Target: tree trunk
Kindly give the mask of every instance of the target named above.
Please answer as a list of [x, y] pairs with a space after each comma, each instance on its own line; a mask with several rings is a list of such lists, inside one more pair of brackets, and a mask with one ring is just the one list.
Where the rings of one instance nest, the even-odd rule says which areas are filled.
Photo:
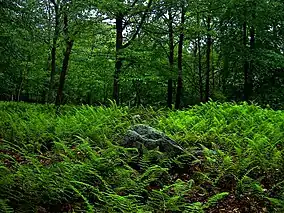
[[28, 72], [28, 63], [30, 62], [31, 58], [30, 56], [29, 56], [25, 66], [25, 68], [22, 72], [21, 70], [21, 80], [18, 91], [17, 92], [17, 96], [16, 94], [17, 100], [19, 103], [20, 99], [23, 88], [26, 78], [27, 80]]
[[247, 49], [247, 24], [245, 21], [243, 24], [243, 44], [245, 53], [244, 58], [244, 101], [249, 101], [250, 97], [250, 90], [249, 73], [249, 65], [247, 57], [248, 57], [246, 49]]
[[56, 71], [56, 58], [57, 42], [59, 37], [60, 27], [59, 18], [60, 20], [59, 8], [58, 3], [57, 5], [54, 1], [55, 18], [55, 26], [53, 39], [51, 53], [51, 69], [49, 87], [48, 92], [46, 98], [46, 102], [49, 102], [52, 95], [52, 93], [54, 86], [54, 79]]
[[255, 46], [255, 29], [253, 25], [250, 30], [250, 56], [249, 73], [248, 78], [249, 90], [250, 94], [249, 92], [249, 97], [253, 95], [253, 81], [254, 65], [253, 57]]
[[63, 92], [65, 81], [66, 76], [68, 68], [69, 60], [71, 52], [74, 42], [73, 40], [70, 40], [66, 42], [66, 47], [65, 51], [64, 56], [62, 67], [62, 70], [60, 75], [60, 79], [58, 91], [56, 99], [56, 101], [55, 105], [58, 106], [62, 103], [63, 97]]
[[226, 83], [228, 78], [229, 68], [229, 63], [228, 54], [227, 56], [225, 52], [224, 61], [224, 66], [222, 74], [222, 91], [225, 95], [227, 88], [227, 87]]
[[169, 44], [169, 60], [170, 72], [170, 76], [168, 80], [168, 93], [167, 104], [169, 108], [172, 108], [173, 94], [173, 84], [172, 75], [174, 67], [174, 43], [173, 26], [173, 18], [171, 8], [169, 8]]
[[17, 97], [16, 101], [18, 101], [19, 103], [21, 94], [24, 81], [24, 73], [21, 69], [21, 76], [20, 80], [21, 78], [19, 88], [17, 89], [16, 96]]
[[113, 94], [113, 99], [115, 100], [116, 104], [119, 104], [119, 75], [121, 71], [122, 65], [122, 60], [120, 55], [121, 53], [123, 42], [123, 17], [122, 15], [118, 15], [116, 18], [116, 56], [115, 71], [114, 75]]
[[182, 6], [181, 13], [181, 32], [179, 38], [178, 55], [178, 78], [177, 91], [176, 98], [175, 109], [179, 109], [180, 108], [182, 92], [182, 86], [183, 81], [182, 76], [182, 69], [183, 51], [183, 47], [184, 35], [183, 31], [185, 20], [185, 13], [184, 6]]
[[[197, 43], [198, 49], [198, 68], [199, 84], [199, 88], [200, 98], [200, 102], [203, 102], [203, 87], [202, 70], [202, 64], [201, 47], [201, 41], [200, 32], [198, 32], [198, 39]], [[197, 16], [198, 25], [200, 25], [199, 13]]]
[[210, 31], [211, 31], [210, 27], [211, 19], [209, 16], [207, 19], [207, 44], [206, 61], [207, 66], [206, 73], [206, 78], [205, 95], [205, 102], [208, 102], [210, 97], [210, 65], [211, 65], [210, 62], [211, 45], [212, 41], [211, 40], [211, 36]]
[[66, 45], [63, 62], [62, 65], [62, 70], [60, 76], [59, 86], [57, 94], [56, 99], [55, 105], [59, 107], [62, 102], [63, 98], [63, 92], [66, 76], [68, 68], [69, 60], [73, 45], [74, 44], [74, 40], [71, 39], [68, 33], [68, 18], [66, 13], [64, 16], [64, 32], [66, 41]]
[[[44, 88], [41, 95], [41, 101], [39, 101], [43, 104], [47, 102], [48, 94], [49, 90], [46, 88], [49, 88], [49, 80], [48, 82], [46, 78], [46, 81], [44, 83]], [[51, 54], [49, 54], [48, 57], [46, 67], [47, 74], [50, 70], [51, 66]]]
[[[140, 23], [136, 26], [136, 30], [128, 41], [124, 45], [123, 42], [123, 31], [126, 27], [129, 24], [125, 23], [125, 26], [123, 26], [123, 22], [124, 14], [120, 13], [116, 15], [116, 59], [114, 76], [113, 93], [113, 98], [116, 102], [116, 104], [119, 104], [119, 76], [121, 71], [122, 65], [122, 59], [121, 54], [122, 50], [128, 47], [136, 38], [142, 26], [145, 21], [151, 7], [153, 0], [149, 0], [148, 4], [147, 5], [147, 9], [145, 10], [143, 15], [142, 15]], [[132, 8], [138, 2], [136, 1], [135, 0], [132, 4]]]
[[134, 81], [136, 93], [135, 102], [135, 106], [140, 106], [141, 104], [141, 82], [139, 79]]
[[214, 54], [213, 56], [214, 52], [214, 42], [212, 38], [211, 39], [211, 68], [212, 78], [211, 76], [212, 80], [211, 95], [214, 96], [215, 86], [215, 73], [214, 68], [215, 70], [214, 61]]

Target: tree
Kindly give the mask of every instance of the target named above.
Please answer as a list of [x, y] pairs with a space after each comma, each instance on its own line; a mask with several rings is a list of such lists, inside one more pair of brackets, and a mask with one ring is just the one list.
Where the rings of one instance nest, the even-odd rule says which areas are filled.
[[64, 57], [62, 65], [62, 70], [60, 76], [59, 86], [57, 94], [56, 99], [55, 105], [58, 106], [62, 103], [63, 94], [63, 90], [65, 82], [66, 75], [68, 67], [69, 61], [70, 56], [74, 42], [74, 40], [71, 36], [69, 30], [69, 23], [67, 11], [69, 9], [67, 5], [66, 5], [63, 16], [64, 16], [64, 28], [63, 30], [65, 39], [65, 43], [66, 47], [65, 48]]
[[0, 76], [2, 84], [1, 85], [1, 99], [8, 100], [15, 100], [19, 101], [23, 99], [27, 101], [40, 101], [39, 97], [44, 89], [42, 82], [45, 77], [46, 73], [42, 72], [42, 69], [46, 62], [45, 56], [46, 52], [45, 47], [46, 49], [45, 36], [45, 32], [41, 29], [44, 24], [42, 2], [24, 1], [17, 3], [14, 1], [2, 1], [0, 9], [1, 17], [0, 26], [1, 35], [0, 44], [0, 65], [1, 71]]
[[55, 105], [58, 106], [63, 102], [63, 91], [70, 58], [71, 52], [74, 44], [75, 38], [79, 33], [83, 31], [85, 24], [89, 24], [90, 20], [93, 15], [92, 13], [93, 5], [88, 1], [77, 2], [73, 2], [69, 0], [63, 0], [61, 8], [62, 8], [63, 20], [63, 32], [64, 36], [65, 48], [63, 55], [62, 69], [60, 74], [59, 85], [56, 98]]
[[207, 0], [189, 1], [163, 0], [108, 0], [100, 1], [84, 0], [80, 1], [62, 0], [35, 0], [18, 1], [0, 1], [0, 82], [0, 100], [40, 102], [53, 102], [56, 98], [56, 105], [67, 103], [106, 104], [111, 97], [120, 105], [151, 105], [172, 107], [173, 102], [177, 109], [212, 99], [220, 101], [254, 101], [264, 105], [268, 103], [277, 108], [284, 99], [283, 83], [284, 58], [283, 54], [284, 34], [283, 2], [279, 0], [240, 0], [224, 1]]
[[184, 33], [185, 15], [185, 11], [186, 13], [184, 2], [182, 2], [181, 5], [181, 14], [180, 31], [181, 31], [179, 36], [178, 55], [178, 74], [176, 98], [175, 108], [178, 109], [180, 108], [182, 92], [182, 81], [183, 81], [182, 77], [183, 63], [182, 65], [183, 59], [183, 51], [184, 37]]
[[[146, 7], [145, 5], [145, 1], [134, 0], [132, 1], [126, 1], [119, 0], [109, 3], [111, 4], [105, 4], [103, 1], [100, 6], [102, 10], [108, 15], [110, 19], [115, 17], [116, 41], [115, 66], [113, 86], [113, 98], [119, 105], [119, 76], [121, 72], [123, 62], [125, 59], [123, 56], [123, 50], [130, 46], [136, 38], [140, 31], [149, 14], [153, 0], [146, 1]], [[128, 38], [124, 39], [124, 33], [126, 33]]]
[[[60, 26], [61, 10], [60, 1], [56, 2], [56, 0], [49, 0], [47, 10], [48, 10], [49, 18], [54, 17], [54, 30], [52, 42], [51, 55], [51, 64], [50, 79], [48, 92], [46, 97], [46, 101], [49, 101], [50, 96], [52, 95], [52, 91], [54, 86], [54, 79], [56, 71], [56, 58], [57, 42], [60, 35]], [[50, 1], [53, 5], [54, 9], [54, 13], [55, 14], [51, 15], [51, 8]]]

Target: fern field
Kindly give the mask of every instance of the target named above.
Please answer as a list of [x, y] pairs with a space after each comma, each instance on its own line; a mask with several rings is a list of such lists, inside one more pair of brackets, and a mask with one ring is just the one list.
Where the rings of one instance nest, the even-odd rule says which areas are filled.
[[[126, 107], [95, 107], [83, 106], [79, 107], [63, 106], [58, 114], [52, 105], [37, 105], [21, 103], [1, 102], [0, 107], [0, 212], [7, 213], [11, 212], [22, 213], [36, 212], [41, 213], [72, 212], [143, 212], [172, 213], [181, 212], [185, 213], [247, 212], [284, 212], [284, 112], [265, 109], [244, 103], [240, 105], [227, 103], [221, 104], [213, 102], [182, 111], [170, 111], [165, 109], [139, 108], [130, 109]], [[185, 149], [185, 153], [171, 157], [157, 148], [153, 150], [143, 149], [143, 155], [135, 148], [124, 148], [121, 143], [128, 128], [135, 124], [146, 124], [163, 132]]]

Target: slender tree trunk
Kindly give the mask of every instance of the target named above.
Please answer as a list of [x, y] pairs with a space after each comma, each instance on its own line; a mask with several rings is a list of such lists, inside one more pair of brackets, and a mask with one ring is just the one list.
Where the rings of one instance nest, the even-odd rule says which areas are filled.
[[25, 68], [21, 73], [21, 84], [20, 82], [19, 88], [17, 92], [17, 100], [19, 103], [21, 95], [24, 85], [26, 78], [27, 80], [28, 71], [29, 67], [28, 69], [28, 64], [31, 59], [30, 60], [30, 56], [27, 58], [29, 58], [26, 63]]
[[214, 61], [214, 57], [213, 52], [214, 54], [214, 48], [213, 44], [214, 42], [212, 38], [211, 39], [211, 65], [212, 81], [212, 86], [211, 90], [212, 89], [211, 93], [212, 97], [214, 95], [215, 87], [215, 73], [214, 68], [215, 70]]
[[140, 80], [136, 80], [132, 83], [135, 85], [136, 94], [135, 101], [135, 106], [140, 106], [141, 104], [141, 82]]
[[[120, 14], [122, 13], [116, 15], [116, 59], [114, 76], [113, 91], [113, 99], [117, 102], [115, 103], [119, 104], [119, 76], [121, 71], [122, 65], [122, 59], [121, 54], [122, 50], [128, 47], [136, 38], [142, 26], [145, 21], [151, 7], [153, 0], [149, 0], [147, 5], [147, 9], [145, 10], [143, 15], [142, 15], [140, 23], [136, 26], [136, 30], [128, 41], [127, 43], [123, 44], [123, 31], [127, 25], [125, 22], [125, 26], [123, 26], [123, 22], [124, 14]], [[138, 1], [133, 1], [132, 6], [133, 7], [137, 2]]]
[[75, 41], [71, 39], [68, 33], [68, 19], [67, 14], [64, 14], [64, 32], [66, 41], [66, 45], [65, 50], [64, 57], [62, 65], [62, 70], [60, 76], [59, 86], [57, 94], [56, 99], [55, 105], [59, 107], [62, 102], [63, 98], [63, 92], [66, 76], [68, 68], [69, 61], [72, 49], [74, 42]]
[[[44, 83], [44, 88], [41, 95], [41, 103], [43, 104], [47, 102], [48, 95], [48, 91], [49, 92], [47, 88], [49, 88], [49, 82], [46, 80]], [[46, 68], [47, 74], [50, 70], [51, 66], [51, 56], [49, 53], [47, 61]]]
[[194, 60], [193, 66], [193, 70], [197, 72], [198, 70], [198, 56], [197, 58], [198, 49], [197, 40], [194, 40], [193, 56]]
[[[200, 32], [198, 32], [198, 39], [197, 43], [198, 49], [198, 68], [199, 84], [199, 90], [200, 98], [200, 102], [203, 102], [203, 86], [202, 69], [202, 64], [201, 47], [201, 39]], [[200, 21], [199, 14], [197, 16], [198, 25], [200, 25]]]
[[181, 13], [181, 32], [179, 38], [178, 55], [178, 80], [176, 98], [175, 109], [179, 109], [180, 108], [182, 92], [182, 86], [183, 81], [182, 76], [182, 67], [183, 53], [183, 49], [184, 35], [183, 31], [185, 19], [185, 11], [184, 6], [182, 6]]
[[68, 68], [69, 61], [72, 49], [74, 42], [73, 40], [70, 40], [66, 42], [66, 48], [65, 50], [63, 62], [62, 66], [62, 70], [60, 75], [60, 79], [59, 86], [56, 99], [55, 105], [58, 106], [62, 103], [63, 97], [63, 92], [66, 76]]
[[123, 17], [122, 15], [118, 15], [116, 18], [116, 59], [114, 76], [113, 93], [113, 98], [116, 102], [116, 104], [119, 104], [119, 75], [121, 71], [122, 65], [122, 60], [120, 55], [121, 53], [123, 42]]
[[169, 60], [170, 72], [170, 76], [168, 80], [168, 93], [167, 104], [169, 108], [172, 108], [173, 96], [173, 82], [172, 77], [174, 66], [174, 43], [173, 26], [173, 18], [171, 8], [169, 8], [169, 44]]
[[253, 25], [250, 29], [250, 55], [249, 72], [248, 78], [249, 90], [249, 97], [253, 95], [253, 81], [254, 65], [253, 57], [255, 46], [255, 29]]
[[223, 93], [225, 93], [227, 88], [226, 83], [228, 77], [229, 69], [229, 60], [227, 55], [225, 55], [224, 58], [224, 66], [222, 74], [222, 89]]
[[54, 79], [56, 71], [56, 58], [57, 42], [59, 37], [60, 27], [59, 18], [60, 20], [59, 8], [58, 4], [57, 4], [53, 1], [52, 1], [54, 5], [55, 15], [55, 26], [52, 44], [51, 55], [51, 66], [50, 79], [48, 92], [46, 98], [46, 102], [49, 102], [49, 99], [51, 99], [52, 93], [54, 86]]
[[250, 46], [251, 50], [254, 50], [255, 46], [255, 29], [253, 25], [250, 30]]
[[212, 41], [211, 40], [211, 36], [210, 31], [211, 31], [210, 27], [211, 19], [209, 16], [207, 19], [207, 44], [206, 61], [207, 66], [206, 71], [206, 77], [205, 94], [205, 102], [208, 102], [210, 97], [210, 65], [211, 65], [210, 62], [211, 56], [210, 58], [211, 49], [211, 45]]
[[244, 99], [245, 101], [249, 101], [250, 95], [250, 90], [249, 73], [249, 67], [247, 51], [246, 52], [247, 46], [247, 24], [245, 21], [243, 24], [243, 42], [244, 50], [246, 54], [244, 56]]
[[24, 74], [23, 73], [25, 72], [21, 71], [21, 78], [19, 87], [16, 93], [16, 95], [17, 99], [16, 99], [19, 103], [20, 99], [21, 93], [22, 92], [22, 88], [24, 81]]

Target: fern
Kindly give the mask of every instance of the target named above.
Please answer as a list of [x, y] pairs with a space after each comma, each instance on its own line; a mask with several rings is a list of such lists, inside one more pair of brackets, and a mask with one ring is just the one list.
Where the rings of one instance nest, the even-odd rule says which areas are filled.
[[212, 197], [211, 196], [203, 207], [205, 209], [206, 209], [213, 206], [214, 205], [219, 201], [223, 199], [230, 194], [227, 192], [224, 192], [217, 194]]
[[7, 200], [0, 199], [0, 212], [7, 213], [14, 213], [13, 207], [12, 209], [8, 204]]
[[[204, 212], [210, 208], [217, 208], [216, 203], [221, 202], [228, 194], [222, 190], [231, 190], [237, 197], [246, 196], [259, 202], [260, 208], [269, 207], [264, 200], [270, 201], [272, 211], [283, 212], [283, 197], [284, 157], [283, 132], [284, 115], [282, 111], [265, 110], [255, 105], [227, 103], [221, 104], [212, 102], [181, 111], [173, 111], [165, 109], [119, 107], [113, 102], [110, 107], [99, 107], [83, 106], [79, 107], [65, 106], [61, 107], [60, 114], [56, 115], [53, 105], [40, 105], [20, 103], [10, 103], [0, 102], [0, 184], [1, 211], [13, 213], [14, 203], [20, 203], [16, 211], [34, 212], [39, 206], [60, 209], [62, 205], [69, 204], [78, 211], [99, 212]], [[143, 155], [136, 149], [123, 148], [120, 144], [128, 127], [137, 123], [148, 124], [164, 132], [185, 149], [186, 153], [173, 157], [158, 150], [143, 150]], [[226, 183], [232, 183], [229, 189], [225, 188]], [[205, 202], [196, 202], [201, 199]]]

